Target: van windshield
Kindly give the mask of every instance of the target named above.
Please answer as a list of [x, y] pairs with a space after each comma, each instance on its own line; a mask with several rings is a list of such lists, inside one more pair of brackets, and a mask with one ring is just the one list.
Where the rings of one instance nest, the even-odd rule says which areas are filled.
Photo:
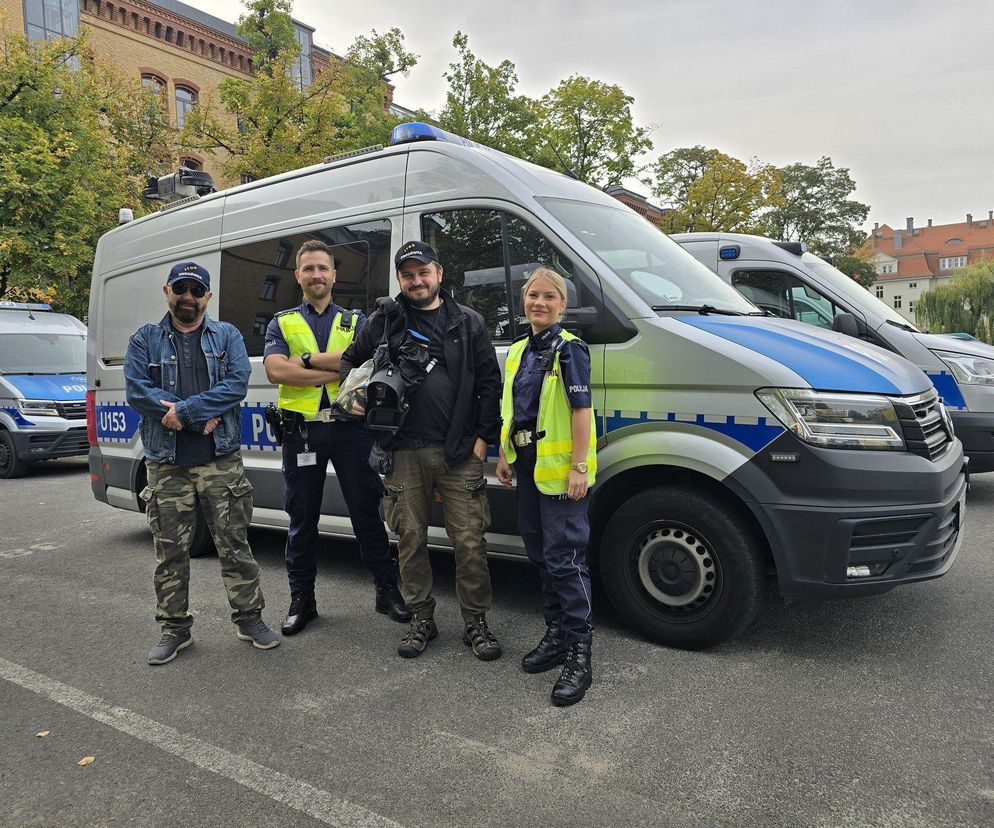
[[582, 242], [588, 247], [638, 295], [650, 306], [678, 306], [682, 308], [708, 306], [719, 311], [732, 311], [743, 314], [757, 314], [762, 312], [657, 228], [631, 210], [586, 202], [553, 198], [540, 198], [541, 203]]
[[86, 337], [82, 334], [66, 334], [14, 333], [0, 335], [0, 372], [11, 374], [55, 374], [84, 373], [86, 364]]
[[868, 307], [884, 319], [902, 327], [908, 327], [918, 331], [916, 327], [905, 318], [841, 271], [819, 257], [809, 253], [804, 253], [801, 260], [835, 290], [849, 299], [856, 308], [862, 310]]

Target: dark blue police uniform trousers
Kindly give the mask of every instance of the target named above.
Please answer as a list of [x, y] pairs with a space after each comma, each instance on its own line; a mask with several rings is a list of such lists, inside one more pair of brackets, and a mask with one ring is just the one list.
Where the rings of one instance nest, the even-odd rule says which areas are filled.
[[285, 559], [291, 593], [313, 591], [316, 575], [316, 561], [319, 536], [318, 528], [328, 461], [332, 463], [348, 510], [354, 533], [358, 541], [362, 560], [377, 585], [397, 582], [396, 564], [378, 508], [384, 491], [380, 479], [368, 464], [372, 443], [369, 433], [359, 424], [346, 422], [307, 422], [307, 448], [317, 456], [315, 466], [297, 466], [297, 455], [304, 451], [304, 440], [298, 428], [285, 434], [283, 445], [283, 472], [285, 483], [284, 507], [290, 519]]
[[588, 498], [578, 501], [547, 495], [539, 491], [534, 481], [535, 447], [518, 449], [515, 465], [519, 511], [519, 530], [529, 558], [539, 569], [544, 597], [543, 615], [547, 624], [559, 621], [568, 643], [589, 637], [593, 630], [590, 579], [586, 554], [589, 537]]

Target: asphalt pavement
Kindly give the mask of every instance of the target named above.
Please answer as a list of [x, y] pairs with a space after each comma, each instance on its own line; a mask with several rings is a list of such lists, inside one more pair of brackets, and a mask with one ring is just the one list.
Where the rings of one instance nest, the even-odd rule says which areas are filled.
[[[948, 576], [869, 599], [785, 604], [772, 595], [756, 623], [739, 639], [707, 652], [682, 652], [648, 643], [621, 626], [602, 598], [598, 603], [594, 686], [582, 704], [554, 709], [547, 698], [556, 673], [525, 675], [517, 662], [543, 632], [537, 577], [527, 565], [492, 561], [495, 607], [490, 619], [506, 650], [498, 662], [479, 663], [462, 643], [450, 555], [433, 555], [440, 635], [421, 658], [406, 661], [395, 654], [402, 627], [373, 612], [373, 592], [353, 543], [325, 540], [317, 591], [320, 620], [273, 651], [259, 651], [235, 639], [216, 558], [195, 559], [191, 573], [195, 644], [167, 666], [150, 668], [144, 658], [159, 636], [153, 617], [153, 551], [143, 515], [112, 509], [92, 499], [85, 460], [41, 463], [25, 478], [0, 484], [0, 826], [342, 826], [849, 825], [917, 826], [994, 824], [994, 561], [994, 474], [974, 478], [964, 543], [958, 560]], [[262, 572], [267, 621], [278, 626], [289, 600], [282, 560], [284, 532], [259, 529], [250, 536]]]

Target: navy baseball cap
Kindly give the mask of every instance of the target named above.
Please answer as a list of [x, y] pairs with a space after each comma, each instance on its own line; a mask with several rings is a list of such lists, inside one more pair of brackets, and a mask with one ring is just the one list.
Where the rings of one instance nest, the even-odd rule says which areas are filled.
[[415, 259], [423, 263], [432, 262], [440, 264], [439, 258], [434, 248], [425, 242], [417, 241], [410, 241], [403, 244], [397, 252], [395, 256], [395, 267], [399, 269], [403, 261], [410, 259]]
[[191, 261], [187, 261], [176, 264], [170, 271], [166, 284], [169, 285], [181, 280], [190, 280], [203, 285], [205, 289], [210, 290], [210, 274], [203, 266]]

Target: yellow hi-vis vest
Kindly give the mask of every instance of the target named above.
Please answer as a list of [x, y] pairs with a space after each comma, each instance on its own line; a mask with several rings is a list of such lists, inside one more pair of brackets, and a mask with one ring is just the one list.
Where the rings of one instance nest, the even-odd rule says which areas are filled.
[[[324, 386], [295, 386], [280, 384], [278, 388], [278, 408], [299, 413], [308, 418], [313, 418], [319, 410], [323, 388], [327, 389], [329, 400], [334, 401], [338, 394], [339, 383], [335, 381]], [[292, 310], [276, 315], [282, 333], [290, 349], [290, 357], [297, 357], [306, 352], [314, 353], [319, 351], [314, 334], [300, 310]], [[328, 343], [327, 352], [343, 350], [349, 346], [354, 338], [356, 311], [347, 312], [349, 318], [343, 326], [343, 312], [339, 312], [333, 321]]]
[[[555, 343], [553, 365], [544, 377], [540, 394], [536, 430], [544, 435], [538, 439], [536, 447], [535, 484], [540, 491], [549, 495], [560, 495], [566, 493], [572, 457], [572, 411], [560, 372], [559, 343]], [[502, 417], [501, 444], [508, 462], [513, 463], [516, 458], [516, 449], [511, 440], [513, 425], [513, 383], [529, 339], [525, 337], [512, 344], [507, 354], [501, 412]], [[596, 455], [596, 433], [592, 409], [590, 435], [586, 459], [589, 485], [594, 485], [597, 464]], [[564, 342], [578, 338], [564, 330], [559, 335]]]

